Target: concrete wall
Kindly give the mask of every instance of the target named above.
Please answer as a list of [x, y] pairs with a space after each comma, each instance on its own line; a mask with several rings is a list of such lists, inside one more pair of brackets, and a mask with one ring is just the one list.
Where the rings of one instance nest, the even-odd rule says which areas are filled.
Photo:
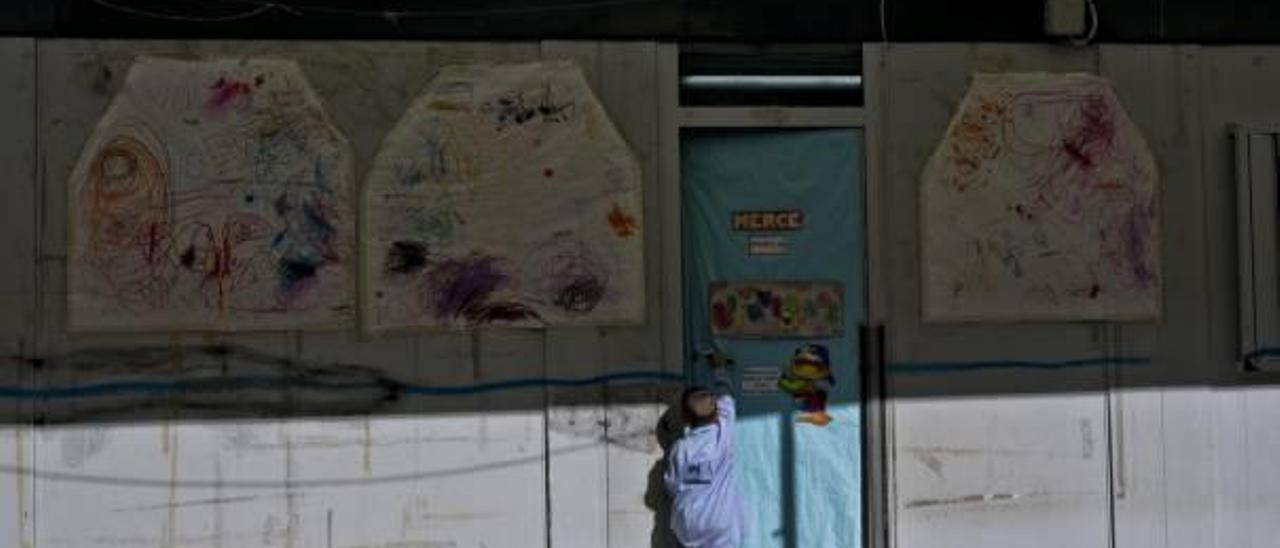
[[[679, 302], [659, 281], [678, 270], [677, 229], [657, 221], [668, 217], [674, 148], [674, 49], [653, 43], [256, 43], [106, 42], [0, 39], [0, 130], [5, 136], [0, 227], [0, 385], [36, 388], [125, 376], [166, 380], [261, 366], [264, 354], [278, 367], [366, 364], [374, 373], [420, 383], [469, 383], [520, 376], [589, 376], [613, 370], [670, 368], [680, 332], [656, 320]], [[1234, 198], [1226, 123], [1280, 121], [1280, 48], [1112, 46], [1074, 50], [1047, 46], [928, 44], [869, 47], [869, 132], [880, 288], [872, 296], [888, 328], [888, 533], [893, 546], [1269, 547], [1279, 534], [1280, 482], [1267, 467], [1280, 460], [1280, 389], [1269, 387], [1277, 378], [1236, 374]], [[362, 175], [381, 137], [437, 65], [466, 60], [517, 60], [569, 56], [578, 59], [645, 169], [649, 322], [644, 328], [426, 334], [365, 340], [347, 332], [237, 336], [67, 336], [62, 330], [66, 178], [80, 147], [119, 83], [132, 55], [141, 54], [272, 54], [297, 58], [354, 148]], [[415, 547], [623, 547], [660, 545], [650, 481], [661, 451], [654, 437], [665, 394], [656, 386], [502, 392], [463, 398], [382, 399], [369, 393], [319, 400], [297, 393], [246, 396], [249, 400], [149, 403], [117, 398], [75, 402], [0, 400], [8, 425], [0, 428], [0, 546]], [[1123, 103], [1155, 150], [1163, 178], [1165, 318], [1156, 325], [1078, 324], [932, 326], [919, 323], [916, 191], [919, 173], [974, 71], [1097, 71], [1111, 78]], [[1147, 366], [948, 371], [942, 366], [975, 360], [1055, 360], [1110, 357], [1149, 357]], [[246, 401], [270, 416], [244, 419]]]

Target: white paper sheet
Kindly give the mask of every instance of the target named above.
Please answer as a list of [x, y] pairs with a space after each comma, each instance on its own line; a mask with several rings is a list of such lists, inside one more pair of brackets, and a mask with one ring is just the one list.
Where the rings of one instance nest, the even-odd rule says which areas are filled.
[[91, 136], [69, 182], [69, 311], [72, 330], [266, 330], [346, 326], [354, 323], [355, 255], [352, 160], [347, 142], [330, 123], [300, 68], [294, 62], [250, 59], [192, 61], [140, 58], [132, 67], [123, 86]]
[[644, 306], [641, 179], [638, 165], [576, 66], [566, 61], [528, 64], [450, 67], [438, 74], [386, 138], [366, 180], [364, 211], [364, 322], [370, 330], [422, 327], [526, 326], [627, 324], [643, 321]]
[[1157, 170], [1151, 154], [1136, 126], [1128, 118], [1106, 80], [1092, 75], [1007, 74], [977, 75], [923, 173], [922, 182], [923, 272], [925, 318], [936, 321], [1142, 319], [1159, 316], [1161, 288]]

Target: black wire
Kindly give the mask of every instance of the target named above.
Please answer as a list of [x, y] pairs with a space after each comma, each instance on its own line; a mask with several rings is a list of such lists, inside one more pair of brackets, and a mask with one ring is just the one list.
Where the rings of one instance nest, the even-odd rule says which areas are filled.
[[125, 5], [115, 0], [91, 0], [94, 4], [107, 9], [139, 17], [170, 21], [202, 23], [227, 22], [241, 21], [254, 18], [273, 9], [279, 7], [275, 4], [269, 3], [253, 3], [256, 7], [244, 11], [222, 15], [196, 15], [155, 11], [134, 6]]
[[314, 15], [373, 18], [386, 20], [394, 24], [401, 19], [486, 17], [509, 15], [524, 15], [585, 10], [628, 5], [651, 4], [659, 0], [593, 0], [558, 4], [450, 10], [401, 10], [395, 9], [367, 10], [300, 3], [263, 2], [252, 0], [217, 0], [201, 2], [200, 5], [217, 4], [234, 4], [248, 7], [245, 11], [222, 15], [196, 15], [189, 13], [162, 11], [127, 4], [128, 0], [90, 0], [99, 6], [126, 14], [153, 19], [187, 22], [231, 22], [251, 19], [275, 10], [302, 17]]

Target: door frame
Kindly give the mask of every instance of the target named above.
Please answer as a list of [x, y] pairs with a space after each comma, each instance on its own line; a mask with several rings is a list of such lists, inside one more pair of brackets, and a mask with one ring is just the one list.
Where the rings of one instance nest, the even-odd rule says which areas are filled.
[[662, 250], [661, 274], [663, 361], [669, 368], [682, 367], [686, 360], [683, 324], [683, 253], [680, 140], [684, 129], [705, 128], [786, 128], [795, 129], [844, 128], [861, 130], [863, 139], [863, 165], [864, 225], [866, 322], [861, 336], [862, 430], [862, 548], [887, 548], [893, 544], [890, 535], [893, 529], [891, 463], [888, 451], [892, 420], [891, 406], [886, 405], [883, 326], [885, 317], [880, 238], [882, 187], [882, 130], [877, 107], [882, 103], [880, 77], [885, 52], [878, 43], [863, 46], [863, 81], [865, 102], [863, 107], [682, 107], [679, 102], [679, 44], [659, 43], [657, 54], [657, 68], [659, 91], [659, 176]]

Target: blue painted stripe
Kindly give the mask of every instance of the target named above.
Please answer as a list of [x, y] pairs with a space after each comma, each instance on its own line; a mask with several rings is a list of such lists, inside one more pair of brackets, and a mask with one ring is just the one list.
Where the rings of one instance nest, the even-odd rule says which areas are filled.
[[[28, 388], [13, 386], [0, 386], [0, 399], [39, 400], [56, 400], [133, 395], [161, 395], [218, 393], [251, 390], [291, 390], [328, 391], [381, 390], [396, 394], [436, 396], [458, 396], [501, 391], [553, 387], [582, 387], [624, 382], [682, 383], [687, 379], [681, 374], [657, 371], [629, 371], [582, 378], [531, 377], [464, 385], [421, 385], [379, 380], [338, 382], [313, 380], [293, 377], [248, 376], [166, 381], [116, 381], [46, 388]], [[1150, 365], [1148, 358], [1090, 358], [1061, 361], [904, 362], [891, 364], [888, 372], [897, 375], [922, 375], [970, 372], [988, 370], [1057, 370], [1092, 367]], [[1254, 352], [1251, 356], [1280, 356], [1280, 348]]]
[[650, 371], [632, 371], [578, 379], [560, 378], [525, 378], [466, 385], [427, 386], [401, 383], [393, 381], [327, 382], [296, 378], [266, 377], [235, 377], [166, 381], [118, 381], [48, 388], [28, 388], [0, 385], [0, 399], [28, 399], [53, 400], [131, 395], [162, 395], [227, 392], [250, 390], [279, 390], [296, 389], [316, 391], [348, 391], [364, 389], [379, 390], [402, 394], [447, 396], [473, 394], [498, 391], [547, 387], [577, 387], [618, 382], [653, 381], [662, 382], [683, 382], [684, 376], [674, 373]]
[[665, 372], [643, 371], [632, 371], [577, 379], [555, 378], [524, 378], [469, 385], [439, 386], [403, 385], [405, 394], [438, 395], [461, 395], [508, 390], [543, 387], [579, 387], [616, 382], [633, 381], [684, 382], [685, 376], [678, 374]]
[[1244, 356], [1243, 361], [1248, 362], [1255, 359], [1262, 358], [1280, 358], [1280, 348], [1268, 347], [1264, 347], [1252, 351]]
[[294, 389], [349, 391], [355, 389], [380, 388], [376, 382], [321, 382], [295, 378], [265, 377], [224, 377], [219, 378], [166, 381], [116, 381], [59, 387], [41, 388], [25, 388], [9, 386], [0, 387], [0, 398], [11, 399], [67, 399], [100, 397], [120, 395], [163, 395], [181, 393], [211, 393], [260, 389], [269, 390]]
[[889, 372], [898, 375], [919, 375], [969, 372], [987, 370], [1058, 370], [1113, 366], [1145, 366], [1151, 363], [1149, 358], [1086, 358], [1073, 360], [1053, 361], [985, 361], [957, 362], [900, 362], [889, 365]]

